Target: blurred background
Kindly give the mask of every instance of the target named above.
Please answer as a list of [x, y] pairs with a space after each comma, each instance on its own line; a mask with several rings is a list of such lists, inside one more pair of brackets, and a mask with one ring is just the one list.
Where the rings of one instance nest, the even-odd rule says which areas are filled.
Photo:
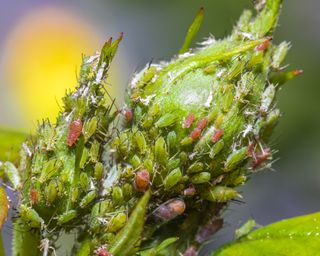
[[[120, 99], [132, 74], [151, 60], [167, 60], [178, 51], [183, 41], [186, 31], [196, 12], [201, 6], [205, 7], [206, 15], [204, 23], [197, 38], [198, 41], [212, 33], [217, 39], [229, 34], [243, 8], [253, 8], [252, 0], [190, 0], [160, 1], [138, 0], [97, 0], [93, 1], [79, 0], [40, 0], [22, 0], [18, 1], [0, 0], [0, 127], [8, 127], [27, 132], [35, 131], [37, 120], [48, 117], [53, 120], [58, 112], [60, 100], [66, 89], [73, 89], [76, 85], [76, 77], [81, 61], [81, 54], [92, 54], [101, 47], [109, 36], [117, 37], [120, 31], [125, 35], [112, 68], [109, 90]], [[214, 248], [233, 238], [233, 231], [250, 218], [254, 218], [261, 226], [281, 219], [309, 213], [320, 210], [319, 196], [320, 192], [320, 89], [319, 81], [320, 37], [320, 17], [317, 13], [320, 9], [320, 1], [316, 0], [286, 0], [284, 4], [279, 26], [274, 39], [275, 43], [285, 40], [292, 41], [292, 47], [286, 62], [292, 68], [300, 68], [304, 70], [304, 74], [285, 85], [278, 98], [283, 117], [273, 138], [273, 147], [279, 150], [273, 169], [258, 173], [241, 189], [244, 197], [244, 204], [232, 204], [225, 214], [226, 219], [225, 228], [214, 236], [209, 246]], [[9, 244], [11, 232], [7, 225], [3, 231], [5, 235], [5, 244]]]

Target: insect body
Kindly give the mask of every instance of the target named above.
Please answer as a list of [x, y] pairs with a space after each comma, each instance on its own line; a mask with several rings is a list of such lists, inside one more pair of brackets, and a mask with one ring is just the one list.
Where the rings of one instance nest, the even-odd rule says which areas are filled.
[[69, 131], [66, 143], [67, 143], [68, 146], [72, 147], [80, 136], [82, 131], [82, 126], [83, 126], [82, 122], [80, 118], [78, 118], [70, 123], [69, 127]]

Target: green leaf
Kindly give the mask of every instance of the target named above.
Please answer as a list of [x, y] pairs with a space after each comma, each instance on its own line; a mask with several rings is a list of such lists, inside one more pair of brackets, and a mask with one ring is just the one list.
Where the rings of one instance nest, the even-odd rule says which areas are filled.
[[254, 231], [240, 239], [230, 243], [221, 248], [217, 251], [213, 252], [212, 256], [227, 256], [232, 255], [243, 256], [270, 255], [275, 256], [279, 255], [284, 256], [304, 256], [311, 255], [315, 256], [320, 255], [320, 212], [297, 217], [280, 221]]
[[26, 138], [27, 134], [17, 131], [1, 128], [0, 129], [0, 160], [7, 161], [15, 161], [18, 156], [19, 150], [22, 143]]

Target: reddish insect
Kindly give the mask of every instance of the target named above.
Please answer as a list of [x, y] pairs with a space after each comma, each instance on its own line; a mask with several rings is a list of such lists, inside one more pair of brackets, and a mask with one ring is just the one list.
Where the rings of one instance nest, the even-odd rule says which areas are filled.
[[221, 229], [223, 225], [223, 219], [219, 218], [212, 220], [199, 230], [197, 234], [195, 239], [198, 243], [202, 244], [204, 242], [211, 236]]
[[188, 116], [186, 118], [183, 125], [183, 128], [190, 128], [190, 126], [191, 126], [193, 122], [195, 117], [193, 113], [191, 111]]
[[198, 128], [196, 128], [190, 133], [190, 137], [194, 140], [200, 137], [202, 130]]
[[172, 219], [179, 215], [183, 214], [186, 208], [185, 202], [181, 199], [172, 199], [168, 201], [161, 205], [155, 210], [154, 215], [162, 219], [167, 221]]
[[265, 41], [264, 42], [260, 44], [255, 47], [255, 51], [263, 51], [269, 47], [267, 46], [269, 46], [272, 39], [272, 37], [267, 37]]
[[113, 255], [104, 248], [105, 247], [101, 247], [96, 250], [96, 254], [99, 256], [111, 256]]
[[182, 191], [182, 195], [187, 196], [192, 196], [196, 194], [196, 189], [194, 187], [190, 187], [188, 188], [187, 188]]
[[38, 200], [38, 192], [37, 190], [33, 188], [32, 190], [31, 188], [30, 195], [30, 200], [32, 205], [36, 204]]
[[250, 142], [248, 145], [247, 153], [249, 157], [253, 157], [254, 155], [254, 146], [253, 142]]
[[150, 180], [150, 175], [148, 171], [147, 170], [144, 170], [137, 172], [135, 178], [135, 186], [138, 191], [142, 192], [146, 191], [149, 186]]
[[205, 117], [200, 120], [199, 121], [197, 125], [197, 128], [201, 130], [202, 130], [206, 127], [207, 123], [207, 118]]
[[293, 70], [293, 74], [296, 76], [301, 75], [303, 72], [303, 70], [299, 69], [295, 69], [297, 70]]
[[270, 148], [265, 148], [267, 149], [264, 149], [261, 153], [254, 155], [254, 159], [252, 163], [252, 168], [254, 169], [258, 167], [264, 162], [268, 159], [271, 154], [271, 152]]
[[211, 139], [212, 142], [214, 143], [218, 142], [223, 135], [224, 134], [224, 130], [222, 129], [218, 129], [216, 130], [215, 130], [214, 134]]
[[70, 123], [69, 127], [69, 131], [66, 143], [67, 143], [68, 146], [72, 147], [80, 136], [82, 131], [82, 129], [83, 125], [81, 119], [79, 118]]
[[133, 113], [131, 109], [127, 108], [125, 108], [124, 110], [123, 108], [123, 113], [127, 122], [131, 122], [133, 118]]

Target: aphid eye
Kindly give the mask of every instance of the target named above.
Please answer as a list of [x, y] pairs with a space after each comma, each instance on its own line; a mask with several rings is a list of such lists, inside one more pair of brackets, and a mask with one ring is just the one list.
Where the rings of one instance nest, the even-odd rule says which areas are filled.
[[265, 41], [264, 42], [260, 44], [255, 47], [255, 51], [263, 51], [268, 48], [269, 45], [272, 39], [272, 37], [267, 37]]
[[191, 126], [193, 122], [195, 117], [193, 113], [191, 111], [189, 114], [185, 119], [183, 124], [183, 128], [190, 128], [190, 126]]
[[218, 142], [223, 135], [224, 134], [224, 130], [222, 129], [218, 129], [214, 132], [214, 136], [213, 134], [211, 141], [214, 143]]
[[199, 121], [197, 125], [197, 128], [201, 130], [202, 130], [206, 127], [207, 123], [207, 118], [205, 117], [200, 120]]
[[197, 128], [196, 128], [190, 133], [190, 137], [194, 140], [200, 137], [201, 133], [201, 129]]
[[123, 108], [123, 113], [125, 118], [128, 123], [132, 121], [133, 117], [133, 113], [131, 109], [127, 108], [125, 108], [124, 110]]
[[148, 171], [147, 170], [144, 170], [137, 172], [135, 178], [135, 186], [138, 191], [142, 192], [146, 191], [149, 185], [150, 179], [150, 175]]
[[66, 143], [67, 143], [67, 145], [71, 147], [73, 145], [74, 145], [78, 138], [80, 137], [82, 130], [83, 125], [81, 119], [79, 118], [70, 123], [69, 127], [69, 131]]

